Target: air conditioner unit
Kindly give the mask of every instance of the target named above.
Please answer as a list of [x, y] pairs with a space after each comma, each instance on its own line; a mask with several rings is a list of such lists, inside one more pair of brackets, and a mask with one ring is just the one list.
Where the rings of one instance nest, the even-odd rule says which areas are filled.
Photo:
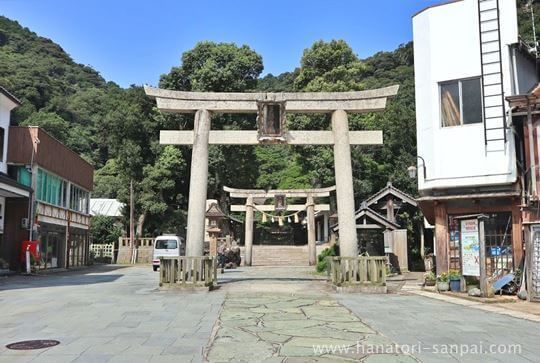
[[21, 228], [24, 229], [28, 229], [29, 227], [29, 219], [27, 218], [22, 218], [21, 221]]

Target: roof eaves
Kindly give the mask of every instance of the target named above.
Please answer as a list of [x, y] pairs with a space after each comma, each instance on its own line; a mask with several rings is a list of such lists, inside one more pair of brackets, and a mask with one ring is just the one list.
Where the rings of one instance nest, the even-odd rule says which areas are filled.
[[433, 8], [437, 8], [438, 7], [447, 5], [463, 1], [464, 0], [449, 0], [439, 4], [435, 4], [428, 6], [417, 12], [412, 16], [413, 18], [422, 13]]
[[0, 86], [0, 93], [7, 97], [9, 99], [13, 102], [17, 104], [18, 106], [22, 105], [22, 102], [16, 97], [12, 94], [6, 89], [4, 87]]

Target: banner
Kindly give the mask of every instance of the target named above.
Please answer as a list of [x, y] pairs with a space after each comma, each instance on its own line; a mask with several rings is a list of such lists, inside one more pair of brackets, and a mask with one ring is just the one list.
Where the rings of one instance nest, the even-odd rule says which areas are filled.
[[462, 265], [462, 276], [480, 276], [480, 247], [479, 236], [478, 219], [461, 220], [461, 243]]

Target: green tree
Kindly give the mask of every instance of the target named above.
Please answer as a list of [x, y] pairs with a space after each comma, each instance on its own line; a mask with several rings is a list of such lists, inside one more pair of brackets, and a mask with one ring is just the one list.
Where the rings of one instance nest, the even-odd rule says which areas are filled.
[[182, 56], [182, 65], [178, 67], [173, 67], [170, 73], [161, 77], [160, 86], [170, 89], [193, 91], [239, 92], [255, 88], [258, 77], [263, 69], [262, 57], [245, 45], [239, 47], [232, 43], [217, 43], [206, 41], [197, 44], [192, 50], [185, 52]]
[[309, 48], [304, 51], [301, 61], [301, 65], [299, 73], [293, 84], [297, 90], [308, 91], [344, 91], [359, 90], [363, 88], [361, 82], [365, 72], [365, 67], [353, 51], [351, 47], [343, 40], [333, 40], [329, 42], [325, 42], [321, 40], [316, 42]]
[[[181, 227], [185, 225], [185, 218], [179, 218], [183, 214], [178, 212], [183, 206], [182, 186], [185, 182], [186, 164], [179, 149], [173, 146], [167, 146], [162, 149], [154, 165], [149, 165], [145, 166], [143, 171], [144, 177], [141, 183], [138, 198], [141, 208], [144, 212], [144, 218], [148, 216], [154, 217], [154, 221], [159, 221], [159, 223], [154, 223], [154, 228], [159, 229], [160, 225], [165, 224], [169, 221], [174, 220], [172, 224], [177, 232], [183, 232]], [[167, 227], [171, 229], [171, 223], [169, 222]]]
[[23, 126], [38, 126], [42, 128], [59, 141], [63, 143], [66, 143], [69, 137], [69, 132], [70, 126], [68, 122], [61, 117], [55, 113], [49, 112], [44, 112], [40, 111], [33, 114], [20, 124]]
[[92, 216], [92, 223], [90, 229], [90, 236], [93, 244], [104, 244], [115, 243], [119, 240], [117, 239], [122, 236], [122, 229], [117, 225], [114, 217], [102, 216]]

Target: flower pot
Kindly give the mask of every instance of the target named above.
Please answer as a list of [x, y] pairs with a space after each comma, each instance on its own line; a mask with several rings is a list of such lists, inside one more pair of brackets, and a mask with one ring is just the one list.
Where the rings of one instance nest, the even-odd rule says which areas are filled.
[[451, 279], [449, 284], [450, 286], [450, 290], [453, 292], [460, 292], [461, 290], [461, 280], [459, 279]]
[[432, 280], [426, 279], [425, 282], [425, 286], [435, 286], [436, 284], [436, 280]]
[[449, 282], [445, 281], [438, 281], [436, 285], [437, 285], [437, 290], [440, 291], [448, 291], [450, 289]]

